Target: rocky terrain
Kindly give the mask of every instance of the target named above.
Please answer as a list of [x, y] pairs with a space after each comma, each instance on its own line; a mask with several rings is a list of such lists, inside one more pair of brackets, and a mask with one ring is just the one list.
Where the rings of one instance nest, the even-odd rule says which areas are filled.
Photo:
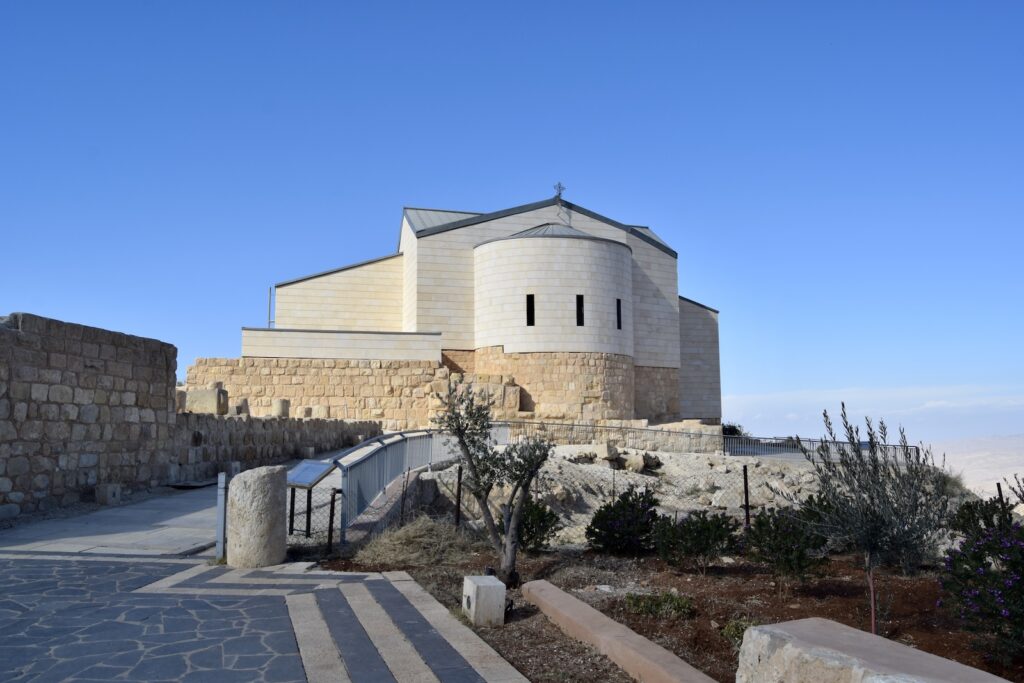
[[[629, 449], [619, 450], [608, 444], [558, 446], [555, 454], [544, 466], [534, 487], [534, 495], [552, 507], [561, 517], [563, 527], [555, 538], [556, 545], [578, 546], [585, 542], [584, 532], [595, 510], [630, 486], [653, 489], [659, 498], [661, 512], [669, 515], [682, 514], [699, 509], [717, 510], [741, 516], [744, 502], [743, 465], [747, 466], [751, 510], [787, 504], [781, 492], [789, 492], [803, 497], [814, 493], [815, 480], [809, 465], [803, 461], [686, 453], [646, 452]], [[422, 475], [421, 480], [427, 490], [426, 499], [443, 497], [449, 505], [455, 499], [457, 468], [450, 468]], [[467, 492], [463, 490], [463, 507], [470, 519], [475, 516], [476, 506]], [[507, 497], [507, 491], [498, 490], [492, 497], [492, 502]], [[430, 481], [436, 483], [436, 489], [431, 490]]]

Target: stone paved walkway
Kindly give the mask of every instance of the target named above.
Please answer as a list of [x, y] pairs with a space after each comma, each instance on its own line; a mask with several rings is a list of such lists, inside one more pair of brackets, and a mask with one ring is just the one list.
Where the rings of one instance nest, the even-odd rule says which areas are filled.
[[166, 681], [343, 682], [368, 683], [475, 682], [520, 683], [527, 680], [403, 572], [357, 574], [317, 570], [311, 563], [293, 563], [257, 570], [237, 570], [210, 564], [209, 558], [180, 554], [213, 537], [205, 521], [208, 494], [203, 490], [65, 519], [28, 524], [0, 532], [0, 681]]

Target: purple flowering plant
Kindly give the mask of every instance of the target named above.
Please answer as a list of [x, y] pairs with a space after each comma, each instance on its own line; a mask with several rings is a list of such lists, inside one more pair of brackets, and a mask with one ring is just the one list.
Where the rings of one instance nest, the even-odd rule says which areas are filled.
[[1005, 661], [1024, 655], [1024, 528], [1018, 521], [986, 528], [964, 538], [958, 547], [951, 549], [945, 557], [945, 571], [940, 579], [945, 593], [944, 605], [950, 608], [967, 629], [978, 634], [979, 645]]

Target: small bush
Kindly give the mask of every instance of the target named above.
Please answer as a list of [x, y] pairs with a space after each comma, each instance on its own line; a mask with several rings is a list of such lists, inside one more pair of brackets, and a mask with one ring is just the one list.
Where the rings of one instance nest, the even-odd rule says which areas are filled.
[[722, 432], [723, 436], [749, 436], [748, 432], [738, 423], [733, 423], [727, 422], [722, 425]]
[[[519, 536], [521, 548], [528, 552], [539, 552], [547, 547], [560, 526], [558, 515], [548, 506], [542, 502], [536, 501], [531, 496], [525, 500], [523, 511], [519, 526]], [[498, 519], [499, 531], [504, 535], [504, 526], [503, 521]]]
[[966, 537], [975, 536], [987, 530], [1011, 523], [1013, 507], [1007, 502], [996, 497], [985, 500], [970, 500], [963, 503], [952, 516], [950, 523], [950, 529]]
[[671, 518], [663, 517], [659, 520], [654, 533], [655, 546], [660, 558], [672, 565], [690, 564], [703, 574], [711, 563], [736, 547], [735, 532], [740, 526], [738, 521], [723, 513], [710, 514], [706, 511], [702, 510], [691, 513], [676, 523]]
[[747, 616], [731, 618], [721, 630], [722, 635], [732, 644], [734, 650], [738, 652], [741, 646], [745, 631], [751, 627], [759, 624]]
[[625, 596], [625, 608], [627, 612], [661, 618], [688, 618], [694, 616], [696, 610], [691, 599], [685, 596], [666, 591], [656, 594], [642, 594], [630, 593]]
[[817, 533], [807, 521], [800, 518], [801, 513], [793, 510], [762, 510], [752, 520], [746, 534], [747, 554], [754, 561], [768, 565], [779, 580], [780, 593], [785, 579], [805, 580], [808, 574], [824, 562], [827, 539]]
[[978, 633], [986, 651], [997, 653], [1009, 660], [1024, 653], [1024, 529], [1019, 522], [1007, 525], [992, 527], [964, 538], [959, 547], [950, 551], [945, 560], [946, 571], [941, 580], [943, 588], [965, 628]]
[[639, 491], [630, 486], [616, 501], [601, 506], [595, 513], [585, 532], [586, 537], [591, 547], [598, 551], [618, 555], [637, 556], [651, 552], [653, 546], [652, 535], [658, 516], [657, 509], [658, 501], [652, 492], [646, 489]]

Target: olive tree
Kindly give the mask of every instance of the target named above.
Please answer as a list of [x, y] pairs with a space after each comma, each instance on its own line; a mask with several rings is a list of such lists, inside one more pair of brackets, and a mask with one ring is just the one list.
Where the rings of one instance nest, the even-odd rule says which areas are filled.
[[[538, 438], [526, 438], [499, 450], [491, 437], [491, 398], [487, 393], [474, 391], [471, 386], [459, 381], [450, 382], [446, 394], [440, 396], [444, 409], [433, 421], [440, 431], [454, 438], [467, 472], [462, 483], [476, 501], [487, 534], [496, 554], [500, 557], [499, 578], [512, 587], [519, 584], [519, 576], [516, 567], [517, 554], [521, 543], [519, 535], [522, 518], [528, 504], [530, 487], [538, 472], [553, 450], [553, 442]], [[501, 515], [501, 525], [497, 523], [492, 512], [491, 499], [499, 487], [508, 494], [495, 503]]]
[[777, 491], [793, 504], [808, 511], [799, 517], [816, 532], [838, 545], [851, 548], [862, 554], [870, 601], [871, 633], [877, 633], [877, 607], [875, 569], [883, 563], [900, 564], [906, 572], [914, 569], [920, 561], [934, 552], [937, 535], [947, 524], [949, 503], [948, 488], [949, 477], [942, 467], [936, 465], [930, 450], [923, 447], [911, 447], [901, 427], [898, 445], [887, 446], [888, 430], [883, 420], [876, 429], [871, 420], [866, 418], [866, 444], [862, 443], [859, 429], [849, 421], [844, 403], [841, 414], [844, 441], [838, 437], [826, 410], [824, 416], [826, 436], [815, 451], [801, 447], [817, 478], [819, 494], [804, 501], [788, 491]]

